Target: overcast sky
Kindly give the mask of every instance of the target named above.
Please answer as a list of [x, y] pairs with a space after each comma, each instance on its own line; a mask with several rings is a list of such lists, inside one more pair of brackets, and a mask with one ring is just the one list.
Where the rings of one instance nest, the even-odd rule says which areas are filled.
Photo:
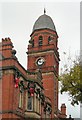
[[[80, 47], [80, 5], [79, 0], [77, 1], [79, 2], [2, 2], [0, 5], [0, 27], [0, 31], [2, 31], [0, 34], [0, 39], [2, 38], [9, 37], [11, 38], [15, 49], [17, 50], [17, 56], [20, 63], [27, 69], [27, 57], [26, 53], [29, 39], [30, 39], [30, 34], [32, 33], [32, 29], [35, 22], [39, 16], [43, 14], [44, 8], [45, 6], [46, 10], [46, 14], [50, 16], [52, 19], [54, 23], [59, 37], [58, 42], [58, 44], [60, 56], [61, 61], [60, 62], [60, 69], [65, 62], [65, 58], [63, 54], [63, 52], [65, 52], [72, 57], [76, 55], [79, 51]], [[59, 109], [62, 102], [63, 104], [65, 101], [67, 108], [67, 114], [70, 115], [71, 113], [72, 117], [80, 117], [80, 110], [79, 106], [73, 107], [70, 105], [69, 96], [66, 94], [59, 96]]]

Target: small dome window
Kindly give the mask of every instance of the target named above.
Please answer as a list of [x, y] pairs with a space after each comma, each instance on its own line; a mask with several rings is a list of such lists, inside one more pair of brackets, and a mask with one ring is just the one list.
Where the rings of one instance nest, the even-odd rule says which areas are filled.
[[43, 42], [43, 37], [41, 36], [39, 36], [39, 46], [42, 46]]

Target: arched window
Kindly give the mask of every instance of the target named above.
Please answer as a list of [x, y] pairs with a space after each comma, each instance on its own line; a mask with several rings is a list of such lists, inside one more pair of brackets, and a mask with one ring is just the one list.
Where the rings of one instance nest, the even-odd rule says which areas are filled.
[[42, 46], [43, 42], [43, 37], [41, 36], [39, 36], [39, 46]]
[[51, 37], [49, 35], [48, 40], [48, 45], [51, 40]]
[[32, 46], [33, 48], [34, 46], [34, 40], [35, 39], [29, 41], [29, 42]]

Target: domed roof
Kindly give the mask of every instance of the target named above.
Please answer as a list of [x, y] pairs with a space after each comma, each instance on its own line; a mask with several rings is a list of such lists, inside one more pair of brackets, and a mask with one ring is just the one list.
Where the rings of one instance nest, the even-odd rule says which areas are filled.
[[45, 14], [44, 14], [40, 16], [36, 21], [33, 27], [33, 32], [36, 30], [43, 29], [47, 28], [48, 29], [52, 29], [50, 30], [56, 31], [56, 29], [53, 21], [50, 16], [49, 16]]

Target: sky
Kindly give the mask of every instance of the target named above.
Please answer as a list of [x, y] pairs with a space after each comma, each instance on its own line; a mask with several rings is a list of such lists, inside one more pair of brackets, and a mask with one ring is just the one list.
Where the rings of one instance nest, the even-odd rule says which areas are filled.
[[[69, 2], [66, 0], [66, 2], [64, 1], [60, 2], [62, 1], [56, 2], [58, 1], [44, 1], [36, 2], [30, 1], [32, 2], [26, 2], [26, 0], [22, 1], [20, 0], [16, 0], [19, 2], [13, 2], [15, 1], [11, 0], [11, 2], [3, 0], [3, 2], [0, 1], [0, 31], [1, 31], [0, 35], [0, 39], [7, 37], [10, 37], [13, 43], [14, 47], [14, 48], [17, 52], [17, 54], [16, 54], [20, 63], [27, 69], [27, 53], [26, 55], [27, 50], [28, 42], [30, 39], [30, 35], [32, 32], [33, 26], [38, 17], [44, 13], [44, 7], [46, 10], [46, 14], [50, 16], [52, 19], [54, 23], [59, 37], [58, 40], [58, 45], [61, 62], [60, 60], [60, 69], [66, 63], [66, 56], [75, 57], [79, 53], [80, 47], [80, 4], [79, 0], [75, 1], [75, 2], [73, 1]], [[59, 94], [59, 109], [61, 104], [62, 103], [66, 103], [67, 109], [67, 115], [69, 116], [71, 113], [71, 116], [76, 118], [79, 117], [80, 117], [80, 110], [79, 106], [76, 106], [74, 107], [70, 105], [70, 98], [67, 93], [63, 94], [64, 95]], [[66, 52], [66, 55], [63, 54], [63, 52]]]

